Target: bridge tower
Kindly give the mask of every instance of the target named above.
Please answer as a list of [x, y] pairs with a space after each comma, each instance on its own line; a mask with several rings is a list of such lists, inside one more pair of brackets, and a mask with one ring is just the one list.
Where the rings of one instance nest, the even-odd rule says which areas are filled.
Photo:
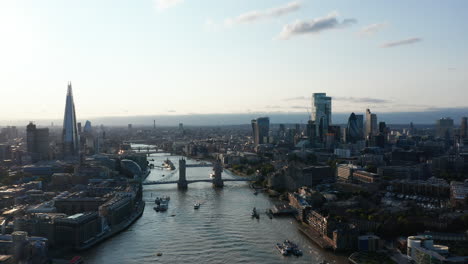
[[184, 158], [180, 158], [182, 159], [179, 159], [179, 180], [177, 184], [179, 189], [187, 189], [188, 185], [186, 178], [186, 161]]
[[218, 188], [222, 188], [224, 185], [224, 183], [222, 179], [222, 175], [223, 169], [221, 165], [219, 160], [218, 160], [214, 163], [213, 172], [214, 170], [213, 187]]

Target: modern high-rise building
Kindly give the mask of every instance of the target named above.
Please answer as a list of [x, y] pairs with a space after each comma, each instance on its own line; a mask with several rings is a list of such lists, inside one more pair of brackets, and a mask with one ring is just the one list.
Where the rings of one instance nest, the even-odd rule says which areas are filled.
[[364, 115], [355, 115], [358, 128], [358, 129], [360, 133], [360, 139], [362, 140], [364, 137], [364, 132], [365, 134], [364, 127]]
[[442, 118], [436, 121], [436, 136], [440, 138], [449, 139], [453, 138], [453, 134], [454, 120], [448, 117], [446, 118]]
[[88, 120], [87, 120], [83, 129], [83, 132], [89, 134], [93, 133], [92, 132], [92, 126], [90, 121]]
[[31, 122], [26, 127], [27, 132], [26, 136], [27, 150], [31, 155], [32, 161], [35, 162], [42, 160], [47, 160], [49, 157], [49, 128], [44, 128], [40, 129], [36, 128], [36, 125]]
[[468, 117], [462, 117], [460, 130], [460, 134], [461, 138], [468, 138]]
[[267, 143], [264, 138], [268, 138], [269, 134], [269, 126], [270, 122], [268, 117], [261, 117], [256, 119], [255, 119], [251, 122], [253, 134], [254, 144], [256, 146]]
[[374, 135], [377, 135], [378, 133], [377, 118], [376, 114], [371, 113], [370, 109], [367, 109], [366, 112], [366, 124], [365, 137], [369, 139]]
[[332, 123], [331, 115], [332, 113], [332, 106], [331, 104], [332, 98], [326, 96], [326, 93], [314, 93], [312, 99], [312, 109], [311, 120], [315, 122], [316, 128], [316, 135], [323, 141], [324, 137], [328, 132], [328, 128]]
[[74, 157], [79, 156], [80, 146], [79, 141], [79, 137], [76, 119], [75, 108], [72, 91], [72, 87], [71, 82], [69, 82], [67, 91], [65, 111], [64, 118], [62, 138], [63, 148], [63, 154], [65, 158], [70, 157]]
[[353, 113], [349, 116], [348, 123], [346, 129], [346, 142], [349, 143], [356, 143], [361, 137], [361, 133], [357, 118], [355, 114]]
[[316, 137], [316, 129], [315, 122], [311, 120], [309, 120], [306, 129], [307, 136], [308, 138], [310, 143], [315, 143]]

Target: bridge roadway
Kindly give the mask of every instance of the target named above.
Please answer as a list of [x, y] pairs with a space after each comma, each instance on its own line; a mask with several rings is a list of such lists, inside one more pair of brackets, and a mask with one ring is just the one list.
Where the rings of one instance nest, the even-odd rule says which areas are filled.
[[[176, 184], [180, 182], [178, 181], [145, 181], [147, 182], [143, 182], [142, 185], [152, 185], [171, 184]], [[186, 183], [188, 184], [192, 183], [201, 182], [213, 183], [213, 179], [203, 179], [199, 180], [187, 180]], [[252, 181], [252, 179], [246, 179], [224, 179], [221, 181], [226, 182], [243, 182]]]

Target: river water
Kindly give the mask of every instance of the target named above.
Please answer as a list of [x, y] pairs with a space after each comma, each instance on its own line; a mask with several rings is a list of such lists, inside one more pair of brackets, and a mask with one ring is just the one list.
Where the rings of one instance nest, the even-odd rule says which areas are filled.
[[[266, 209], [271, 207], [277, 202], [261, 192], [256, 197], [247, 182], [226, 182], [223, 189], [214, 189], [210, 183], [191, 183], [186, 191], [178, 190], [176, 184], [144, 186], [143, 199], [147, 202], [143, 216], [125, 231], [82, 253], [86, 263], [233, 263], [319, 263], [323, 260], [333, 263], [347, 263], [346, 258], [333, 255], [333, 253], [322, 250], [296, 229], [298, 224], [294, 218], [277, 218], [269, 219], [264, 213]], [[273, 247], [277, 243], [286, 239], [294, 241], [304, 252], [303, 257], [283, 256]], [[147, 180], [178, 180], [178, 169], [171, 171], [154, 168]], [[210, 168], [187, 168], [187, 180], [198, 179], [209, 179]], [[157, 212], [153, 210], [155, 196], [171, 196], [168, 212]], [[180, 156], [171, 156], [164, 154], [154, 154], [149, 157], [150, 162], [158, 166], [168, 157], [177, 168]], [[253, 206], [261, 213], [259, 220], [250, 218]], [[234, 178], [239, 177], [224, 170], [222, 178]], [[194, 210], [193, 205], [196, 201], [201, 203], [200, 209]], [[199, 163], [195, 160], [187, 159], [187, 164]], [[162, 252], [162, 256], [156, 255]]]

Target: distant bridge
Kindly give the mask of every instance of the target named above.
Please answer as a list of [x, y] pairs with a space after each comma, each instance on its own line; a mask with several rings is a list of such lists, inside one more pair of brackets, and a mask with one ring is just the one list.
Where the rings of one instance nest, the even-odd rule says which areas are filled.
[[170, 151], [166, 151], [162, 150], [156, 146], [147, 146], [145, 147], [132, 147], [131, 150], [136, 153], [143, 153], [148, 155], [152, 154], [163, 153], [167, 153]]
[[[144, 185], [158, 185], [171, 184], [175, 184], [179, 183], [178, 179], [177, 181], [146, 181], [141, 184]], [[223, 179], [223, 182], [245, 182], [252, 181], [252, 179], [244, 178], [242, 179]], [[213, 183], [213, 179], [202, 179], [198, 180], [189, 180], [185, 182], [188, 184], [200, 182]]]
[[[186, 160], [182, 158], [179, 161], [179, 180], [175, 181], [146, 181], [141, 184], [144, 185], [156, 185], [173, 184], [177, 184], [179, 189], [186, 189], [188, 186], [188, 184], [199, 182], [203, 182], [212, 183], [214, 187], [223, 187], [225, 182], [245, 182], [254, 180], [249, 178], [233, 179], [222, 179], [222, 173], [223, 169], [219, 163], [219, 162], [212, 164], [205, 163], [199, 164], [186, 164]], [[206, 167], [210, 167], [213, 166], [214, 176], [212, 179], [188, 180], [186, 178], [186, 168]]]

